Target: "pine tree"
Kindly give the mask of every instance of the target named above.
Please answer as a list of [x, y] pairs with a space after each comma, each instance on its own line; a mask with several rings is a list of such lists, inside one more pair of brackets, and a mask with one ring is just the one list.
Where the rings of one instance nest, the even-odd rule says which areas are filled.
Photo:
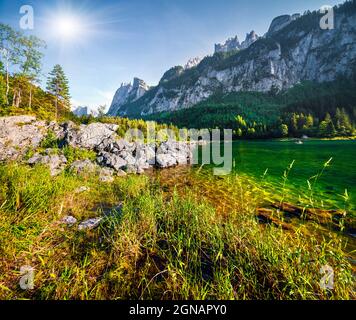
[[336, 131], [333, 122], [329, 113], [327, 113], [325, 117], [324, 121], [320, 122], [319, 129], [319, 133], [323, 136], [332, 136], [336, 135]]
[[348, 135], [352, 134], [353, 130], [349, 115], [347, 113], [345, 109], [344, 108], [340, 110], [338, 107], [336, 110], [335, 118], [336, 122], [336, 126], [337, 132], [341, 135]]
[[58, 107], [60, 103], [64, 108], [69, 109], [70, 105], [70, 98], [68, 81], [64, 72], [61, 66], [57, 64], [49, 74], [47, 81], [47, 91], [55, 96], [56, 120], [58, 115]]

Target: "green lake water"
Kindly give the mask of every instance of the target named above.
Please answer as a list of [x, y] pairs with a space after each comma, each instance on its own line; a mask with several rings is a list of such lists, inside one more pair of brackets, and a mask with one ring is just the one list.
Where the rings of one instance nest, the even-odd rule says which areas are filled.
[[[244, 174], [250, 176], [258, 181], [272, 192], [281, 192], [283, 181], [283, 174], [293, 160], [295, 161], [293, 167], [290, 172], [286, 184], [289, 195], [293, 195], [296, 198], [300, 196], [308, 197], [311, 193], [308, 189], [308, 178], [312, 184], [313, 179], [309, 179], [321, 171], [325, 162], [332, 158], [330, 165], [326, 167], [322, 175], [318, 180], [313, 187], [313, 196], [324, 206], [338, 208], [343, 208], [346, 206], [353, 211], [356, 210], [356, 141], [333, 141], [308, 139], [303, 141], [303, 144], [298, 144], [293, 140], [233, 141], [233, 156], [234, 164], [233, 173]], [[346, 188], [349, 198], [345, 203], [345, 190]], [[262, 178], [267, 169], [266, 175]]]

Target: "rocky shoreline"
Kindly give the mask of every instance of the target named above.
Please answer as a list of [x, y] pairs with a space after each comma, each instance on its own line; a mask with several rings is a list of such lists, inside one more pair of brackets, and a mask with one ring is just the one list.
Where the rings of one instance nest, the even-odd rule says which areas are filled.
[[[116, 132], [120, 126], [114, 124], [96, 123], [77, 125], [70, 121], [60, 123], [38, 120], [33, 116], [22, 116], [0, 117], [0, 162], [15, 161], [21, 161], [31, 165], [42, 164], [48, 166], [52, 176], [57, 175], [67, 168], [78, 174], [89, 171], [99, 173], [100, 181], [112, 181], [115, 174], [121, 176], [129, 173], [140, 174], [153, 167], [166, 168], [178, 165], [188, 164], [192, 162], [192, 151], [195, 145], [194, 143], [178, 142], [173, 140], [157, 143], [130, 142], [119, 137]], [[63, 152], [65, 146], [87, 150], [95, 153], [96, 160], [82, 159], [69, 164]], [[38, 151], [50, 132], [58, 142], [58, 149], [49, 148]], [[31, 149], [33, 155], [26, 160], [26, 156]]]

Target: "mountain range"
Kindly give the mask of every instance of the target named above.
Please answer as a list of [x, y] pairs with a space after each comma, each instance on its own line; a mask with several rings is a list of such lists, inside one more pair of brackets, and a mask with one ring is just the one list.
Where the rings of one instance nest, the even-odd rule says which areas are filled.
[[172, 112], [194, 107], [213, 97], [218, 94], [227, 94], [243, 92], [284, 92], [305, 81], [316, 83], [332, 82], [341, 77], [353, 77], [355, 73], [356, 59], [356, 1], [352, 0], [334, 8], [334, 28], [325, 30], [321, 28], [320, 22], [324, 14], [319, 11], [307, 12], [302, 15], [298, 14], [280, 16], [273, 19], [268, 30], [263, 36], [259, 36], [253, 31], [247, 34], [246, 38], [241, 44], [237, 37], [231, 38], [222, 44], [216, 44], [214, 54], [201, 59], [197, 58], [189, 62], [185, 67], [179, 66], [174, 67], [164, 73], [158, 85], [150, 87], [142, 80], [135, 78], [132, 84], [123, 84], [117, 91], [114, 97], [108, 114], [114, 116], [143, 117], [165, 112]]

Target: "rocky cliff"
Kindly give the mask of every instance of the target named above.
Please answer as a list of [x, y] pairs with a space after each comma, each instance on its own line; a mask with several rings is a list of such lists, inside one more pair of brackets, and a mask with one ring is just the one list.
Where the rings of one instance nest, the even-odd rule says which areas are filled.
[[116, 92], [113, 99], [112, 103], [108, 112], [108, 115], [115, 115], [119, 113], [123, 114], [120, 108], [124, 105], [135, 101], [141, 97], [149, 90], [149, 86], [142, 80], [138, 78], [134, 78], [133, 83], [123, 84], [120, 87]]
[[73, 112], [75, 115], [80, 117], [81, 116], [87, 116], [89, 114], [88, 109], [89, 108], [85, 106], [81, 107], [83, 106], [79, 106], [73, 110]]
[[356, 1], [354, 0], [334, 9], [335, 17], [335, 28], [331, 30], [324, 30], [320, 28], [320, 21], [323, 15], [317, 11], [303, 15], [283, 16], [275, 18], [272, 22], [268, 32], [260, 38], [252, 31], [241, 45], [237, 38], [230, 39], [223, 45], [217, 47], [218, 52], [211, 56], [205, 57], [196, 67], [188, 69], [181, 67], [176, 67], [166, 72], [158, 86], [152, 88], [141, 97], [133, 102], [121, 105], [118, 115], [139, 116], [165, 111], [172, 111], [184, 108], [188, 108], [206, 99], [217, 92], [259, 91], [264, 92], [287, 89], [302, 81], [326, 82], [334, 80], [339, 76], [351, 76], [354, 72], [356, 61]]

